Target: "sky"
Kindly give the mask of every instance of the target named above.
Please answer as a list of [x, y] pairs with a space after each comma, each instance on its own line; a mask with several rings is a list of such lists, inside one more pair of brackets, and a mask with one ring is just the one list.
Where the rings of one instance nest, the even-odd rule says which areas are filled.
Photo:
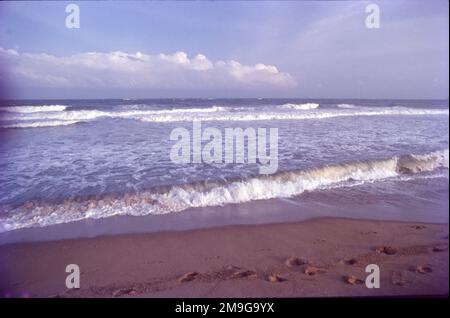
[[[448, 4], [447, 0], [413, 1], [346, 1], [220, 2], [216, 1], [178, 2], [0, 2], [0, 82], [8, 98], [119, 98], [236, 97], [370, 98], [447, 99], [449, 83], [449, 27]], [[368, 15], [365, 10], [369, 3], [376, 3], [380, 9], [380, 28], [367, 29], [365, 21]], [[80, 28], [67, 28], [65, 7], [71, 3], [78, 4], [80, 11]]]

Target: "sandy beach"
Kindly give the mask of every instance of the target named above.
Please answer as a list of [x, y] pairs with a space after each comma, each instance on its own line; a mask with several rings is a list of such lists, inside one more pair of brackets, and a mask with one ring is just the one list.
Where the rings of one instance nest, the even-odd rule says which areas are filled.
[[[34, 298], [105, 298], [116, 303], [118, 298], [146, 298], [147, 312], [163, 311], [193, 313], [214, 312], [269, 312], [244, 305], [290, 302], [300, 316], [304, 311], [298, 300], [317, 298], [412, 298], [449, 298], [449, 166], [449, 1], [270, 1], [94, 1], [69, 3], [58, 1], [0, 1], [0, 299]], [[211, 306], [227, 302], [234, 305], [223, 310]], [[292, 309], [281, 305], [276, 312], [282, 313]], [[355, 309], [346, 305], [347, 315]]]
[[[295, 223], [256, 225], [241, 225], [216, 228], [143, 234], [133, 234], [44, 242], [9, 244], [0, 246], [0, 289], [3, 297], [225, 297], [299, 297], [424, 295], [443, 296], [448, 295], [448, 224], [433, 224], [329, 218], [321, 218]], [[81, 272], [80, 289], [68, 290], [65, 285], [65, 266], [73, 263], [79, 265]], [[364, 282], [367, 275], [364, 268], [369, 264], [377, 264], [380, 269], [380, 289], [368, 289]]]

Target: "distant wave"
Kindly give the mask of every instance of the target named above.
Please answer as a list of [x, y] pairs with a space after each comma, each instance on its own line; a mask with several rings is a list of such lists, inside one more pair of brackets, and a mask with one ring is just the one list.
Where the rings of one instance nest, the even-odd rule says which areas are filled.
[[14, 106], [0, 107], [0, 111], [6, 112], [21, 113], [28, 113], [47, 112], [54, 112], [63, 111], [68, 107], [64, 105], [42, 105], [40, 106]]
[[224, 106], [214, 105], [210, 107], [198, 108], [183, 108], [161, 109], [148, 109], [155, 106], [144, 104], [127, 104], [125, 105], [119, 105], [119, 109], [127, 111], [131, 110], [147, 112], [150, 114], [167, 113], [171, 113], [198, 112], [202, 113], [207, 112], [219, 112], [228, 110], [230, 108]]
[[66, 201], [60, 204], [54, 204], [38, 202], [28, 202], [14, 209], [2, 208], [5, 212], [0, 215], [0, 232], [29, 227], [41, 227], [61, 223], [65, 223], [90, 218], [96, 219], [116, 215], [139, 215], [172, 213], [195, 207], [218, 206], [234, 203], [241, 203], [256, 200], [292, 197], [308, 191], [346, 186], [356, 182], [360, 184], [397, 177], [401, 180], [404, 176], [410, 177], [416, 175], [420, 177], [422, 172], [433, 172], [449, 168], [449, 149], [423, 154], [413, 154], [382, 159], [351, 162], [314, 168], [305, 170], [288, 171], [268, 176], [262, 175], [243, 179], [209, 183], [199, 183], [173, 186], [145, 191], [133, 194], [112, 195], [83, 200], [77, 199]]
[[308, 103], [298, 104], [289, 103], [278, 106], [281, 108], [287, 109], [306, 110], [315, 109], [319, 107], [319, 104], [315, 103]]
[[79, 110], [60, 112], [39, 112], [27, 114], [7, 114], [2, 117], [3, 120], [77, 120], [81, 121], [84, 120], [90, 120], [102, 117], [119, 118], [138, 118], [155, 115], [164, 115], [188, 113], [194, 114], [201, 113], [211, 113], [224, 111], [226, 108], [219, 106], [213, 106], [208, 108], [180, 108], [174, 109], [152, 110], [105, 111], [101, 110]]
[[349, 109], [353, 109], [357, 107], [356, 105], [350, 104], [340, 104], [336, 106], [339, 108]]
[[60, 121], [56, 120], [54, 121], [49, 121], [29, 122], [24, 122], [12, 124], [0, 125], [0, 128], [33, 128], [46, 127], [65, 126], [75, 124], [79, 122], [80, 121], [74, 121], [64, 120]]
[[208, 108], [182, 108], [151, 110], [127, 110], [119, 111], [89, 110], [73, 110], [45, 112], [23, 113], [8, 113], [1, 116], [1, 121], [16, 121], [12, 123], [3, 123], [2, 128], [21, 128], [44, 127], [51, 125], [42, 122], [52, 123], [53, 126], [72, 124], [78, 122], [84, 122], [91, 121], [103, 118], [116, 118], [140, 120], [146, 122], [178, 122], [198, 120], [207, 121], [259, 121], [282, 120], [316, 120], [341, 117], [364, 116], [406, 116], [449, 115], [449, 109], [423, 109], [400, 107], [370, 107], [351, 109], [320, 109], [314, 112], [280, 111], [265, 109], [259, 110], [255, 108], [246, 109], [245, 107], [233, 108], [218, 106], [213, 106]]
[[97, 110], [84, 110], [52, 112], [33, 112], [12, 114], [8, 114], [1, 117], [2, 120], [7, 121], [15, 121], [17, 122], [0, 125], [0, 128], [32, 128], [49, 127], [64, 126], [82, 122], [86, 122], [101, 118], [124, 118], [139, 119], [148, 116], [159, 116], [164, 115], [190, 113], [192, 117], [199, 113], [211, 113], [224, 111], [226, 107], [217, 106], [213, 106], [208, 108], [185, 108], [162, 110], [136, 110], [113, 112]]
[[173, 122], [198, 120], [207, 121], [258, 121], [281, 120], [316, 120], [341, 117], [366, 116], [387, 116], [391, 115], [402, 116], [433, 115], [449, 115], [449, 110], [439, 109], [419, 109], [405, 108], [401, 109], [383, 108], [375, 108], [363, 110], [348, 110], [334, 111], [334, 110], [315, 112], [272, 112], [268, 111], [264, 112], [247, 112], [223, 113], [212, 115], [197, 115], [185, 114], [181, 115], [177, 114], [169, 114], [147, 117], [138, 118], [146, 122]]

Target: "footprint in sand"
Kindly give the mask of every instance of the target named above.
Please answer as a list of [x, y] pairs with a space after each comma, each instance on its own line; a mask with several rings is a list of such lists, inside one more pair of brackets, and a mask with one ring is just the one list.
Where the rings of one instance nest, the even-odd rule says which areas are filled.
[[351, 258], [349, 259], [344, 259], [342, 262], [347, 265], [356, 265], [360, 263], [356, 258]]
[[229, 278], [230, 279], [236, 279], [251, 278], [255, 278], [257, 277], [257, 273], [255, 271], [249, 270], [238, 270], [230, 275]]
[[397, 249], [394, 248], [389, 246], [382, 246], [375, 248], [375, 250], [377, 253], [389, 255], [393, 255], [397, 253]]
[[310, 263], [306, 260], [290, 256], [292, 257], [288, 257], [285, 261], [285, 265], [293, 268], [308, 264]]
[[409, 280], [405, 277], [405, 273], [401, 272], [393, 272], [391, 276], [391, 282], [393, 285], [402, 286], [407, 285], [405, 284], [411, 283], [411, 280]]
[[422, 225], [412, 225], [414, 226], [409, 226], [412, 228], [417, 230], [421, 230], [426, 228], [426, 226]]
[[179, 278], [178, 281], [182, 283], [184, 282], [188, 282], [193, 280], [199, 276], [199, 273], [197, 272], [188, 272]]
[[124, 288], [116, 290], [112, 293], [113, 298], [114, 297], [118, 297], [123, 296], [129, 295], [127, 296], [132, 296], [137, 294], [137, 291], [133, 288]]
[[303, 271], [304, 273], [305, 274], [309, 276], [313, 276], [320, 273], [324, 273], [327, 271], [324, 269], [313, 266], [306, 266]]
[[269, 281], [273, 283], [279, 282], [283, 282], [288, 280], [288, 276], [287, 274], [273, 273], [271, 274], [269, 274], [267, 278], [268, 280]]
[[312, 276], [317, 274], [326, 272], [326, 270], [321, 268], [316, 267], [311, 265], [311, 263], [307, 260], [291, 256], [286, 259], [285, 264], [288, 267], [294, 268], [298, 267], [303, 266], [302, 269], [303, 273], [309, 276]]
[[432, 268], [430, 266], [420, 265], [415, 268], [415, 272], [422, 274], [427, 274], [432, 272]]
[[345, 283], [352, 285], [358, 285], [363, 284], [363, 280], [360, 279], [352, 275], [347, 275], [342, 277]]

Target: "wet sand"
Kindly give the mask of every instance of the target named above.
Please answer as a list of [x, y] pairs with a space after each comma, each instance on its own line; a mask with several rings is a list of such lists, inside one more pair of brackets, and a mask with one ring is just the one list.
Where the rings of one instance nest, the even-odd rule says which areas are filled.
[[[321, 218], [295, 223], [256, 225], [241, 225], [207, 229], [141, 234], [133, 234], [44, 242], [11, 244], [0, 246], [0, 291], [2, 296], [13, 297], [299, 297], [419, 295], [447, 295], [449, 288], [448, 224], [433, 224], [329, 218]], [[81, 288], [69, 290], [65, 287], [66, 264], [79, 264], [81, 272]], [[369, 264], [377, 264], [380, 269], [380, 289], [368, 289], [364, 282], [367, 275], [364, 268]]]

